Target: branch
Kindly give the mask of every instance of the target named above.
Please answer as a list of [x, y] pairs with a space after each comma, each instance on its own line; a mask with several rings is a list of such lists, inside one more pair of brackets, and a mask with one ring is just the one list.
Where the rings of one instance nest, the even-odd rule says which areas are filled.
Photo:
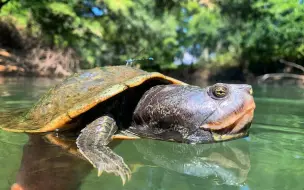
[[304, 72], [304, 67], [298, 64], [291, 62], [281, 59], [280, 58], [280, 62], [286, 65], [299, 69], [303, 72]]
[[0, 5], [0, 11], [2, 7], [10, 1], [11, 0], [7, 0], [3, 2], [1, 0]]
[[266, 80], [270, 78], [272, 78], [276, 80], [279, 80], [283, 78], [291, 78], [304, 81], [304, 75], [293, 74], [287, 73], [272, 73], [270, 74], [266, 74], [258, 77], [258, 81], [260, 82], [264, 82]]

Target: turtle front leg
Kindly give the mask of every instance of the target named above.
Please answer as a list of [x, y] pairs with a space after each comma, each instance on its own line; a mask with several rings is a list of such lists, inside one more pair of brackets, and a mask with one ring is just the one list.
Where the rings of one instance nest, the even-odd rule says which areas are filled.
[[124, 184], [127, 179], [130, 179], [131, 174], [130, 170], [123, 160], [123, 158], [113, 152], [110, 148], [106, 146], [112, 139], [112, 137], [118, 128], [114, 119], [108, 116], [103, 116], [98, 118], [81, 130], [81, 132], [76, 141], [77, 146], [80, 151], [85, 158], [91, 162], [94, 167], [98, 169], [98, 175], [99, 177], [104, 170], [109, 173], [113, 173], [120, 176]]

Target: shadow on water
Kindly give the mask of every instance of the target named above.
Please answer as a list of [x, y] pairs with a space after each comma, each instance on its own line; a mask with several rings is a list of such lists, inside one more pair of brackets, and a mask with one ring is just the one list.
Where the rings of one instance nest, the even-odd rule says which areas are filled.
[[[242, 143], [237, 146], [232, 143], [221, 143], [195, 146], [191, 145], [157, 141], [151, 140], [138, 140], [134, 141], [128, 141], [128, 149], [131, 153], [126, 155], [125, 159], [131, 168], [133, 177], [125, 186], [128, 187], [136, 186], [136, 189], [154, 189], [158, 187], [162, 189], [166, 189], [172, 187], [176, 182], [176, 177], [186, 181], [187, 176], [192, 176], [196, 178], [196, 182], [200, 184], [210, 182], [214, 185], [242, 185], [246, 180], [250, 167], [248, 143]], [[32, 190], [45, 189], [60, 190], [79, 189], [83, 180], [91, 173], [97, 175], [97, 172], [78, 152], [74, 141], [55, 137], [52, 133], [47, 135], [29, 135], [29, 140], [24, 146], [21, 160], [21, 164], [15, 178], [9, 179], [10, 183], [14, 189]], [[122, 186], [121, 183], [107, 183], [102, 179], [104, 175], [102, 175], [99, 182], [91, 184], [95, 187], [90, 189], [100, 189], [97, 187], [104, 187], [104, 189], [116, 189]], [[110, 148], [120, 145], [120, 141], [114, 141]], [[142, 188], [138, 183], [138, 173], [141, 173], [141, 182]], [[144, 175], [140, 170], [147, 170]], [[151, 184], [151, 188], [147, 188], [147, 184]], [[134, 184], [132, 180], [136, 181]]]

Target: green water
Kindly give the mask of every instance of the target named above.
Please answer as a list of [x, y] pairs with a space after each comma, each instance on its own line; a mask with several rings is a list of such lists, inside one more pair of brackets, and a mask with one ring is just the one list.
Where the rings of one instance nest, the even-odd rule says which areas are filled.
[[[69, 153], [70, 147], [63, 148], [47, 142], [44, 136], [31, 136], [0, 131], [0, 189], [9, 189], [12, 184], [17, 183], [27, 189], [63, 189], [78, 189], [87, 190], [92, 189], [115, 190], [123, 189], [128, 190], [183, 190], [206, 189], [214, 190], [218, 189], [261, 190], [278, 190], [282, 189], [291, 190], [304, 190], [304, 89], [293, 86], [254, 86], [254, 94], [257, 107], [254, 120], [249, 137], [242, 139], [227, 142], [208, 145], [192, 145], [146, 140], [113, 142], [112, 149], [123, 158], [132, 171], [132, 179], [123, 186], [120, 178], [111, 174], [104, 173], [97, 178], [97, 171], [86, 161]], [[28, 108], [38, 99], [40, 95], [57, 82], [44, 79], [35, 80], [25, 79], [6, 79], [0, 78], [0, 112], [16, 108], [21, 109]]]

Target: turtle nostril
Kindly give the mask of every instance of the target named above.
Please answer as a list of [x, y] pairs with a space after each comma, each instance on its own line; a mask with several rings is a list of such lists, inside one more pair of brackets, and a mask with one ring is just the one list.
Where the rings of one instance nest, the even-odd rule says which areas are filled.
[[253, 90], [251, 85], [246, 85], [246, 87], [245, 88], [247, 92], [251, 95], [253, 94]]
[[253, 94], [253, 90], [254, 89], [250, 88], [249, 93], [251, 96]]
[[251, 96], [253, 94], [253, 90], [251, 86], [250, 85], [246, 85], [246, 87], [244, 88]]
[[251, 95], [253, 94], [253, 90], [251, 85], [243, 84], [243, 86], [242, 84], [240, 88], [246, 91]]

